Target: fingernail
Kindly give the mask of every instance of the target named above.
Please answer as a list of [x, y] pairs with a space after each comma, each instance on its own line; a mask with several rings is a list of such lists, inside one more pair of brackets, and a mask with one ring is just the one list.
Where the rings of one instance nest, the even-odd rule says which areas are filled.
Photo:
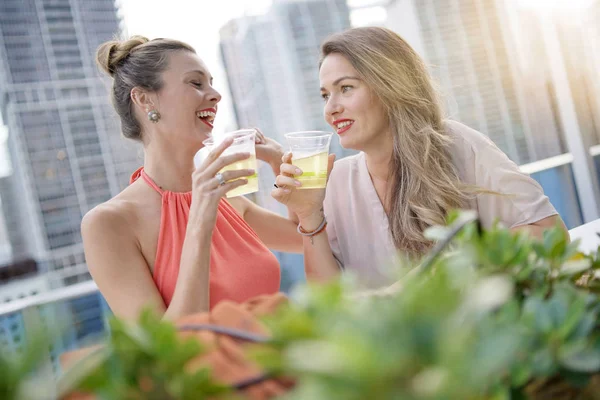
[[296, 168], [294, 172], [295, 172], [295, 175], [301, 175], [302, 173], [302, 171], [300, 169]]
[[283, 189], [284, 192], [286, 193], [290, 193], [291, 191], [292, 190], [285, 188], [287, 189]]
[[253, 169], [248, 169], [247, 171], [248, 175], [253, 175], [255, 172], [255, 170]]
[[294, 183], [296, 186], [301, 186], [301, 182], [297, 180], [295, 180]]

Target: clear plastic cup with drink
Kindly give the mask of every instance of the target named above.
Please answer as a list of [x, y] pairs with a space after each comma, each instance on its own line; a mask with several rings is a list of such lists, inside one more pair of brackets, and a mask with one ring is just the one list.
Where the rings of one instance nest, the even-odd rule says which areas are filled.
[[255, 171], [254, 175], [246, 177], [248, 183], [228, 192], [226, 196], [228, 198], [253, 193], [258, 191], [258, 178], [255, 145], [256, 129], [244, 129], [209, 138], [203, 141], [204, 147], [198, 151], [194, 157], [194, 166], [198, 168], [211, 151], [217, 146], [226, 138], [233, 137], [233, 143], [223, 151], [222, 156], [245, 152], [251, 154], [248, 159], [242, 160], [229, 165], [219, 171], [222, 172], [231, 170], [252, 169]]
[[332, 133], [323, 131], [303, 131], [284, 134], [292, 154], [292, 163], [303, 171], [302, 175], [294, 177], [303, 184], [299, 189], [306, 189], [325, 188], [327, 181], [328, 156]]

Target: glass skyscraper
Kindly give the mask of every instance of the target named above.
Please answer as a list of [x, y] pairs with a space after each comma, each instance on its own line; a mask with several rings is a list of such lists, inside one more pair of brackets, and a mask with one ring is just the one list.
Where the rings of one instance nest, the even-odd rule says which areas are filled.
[[47, 274], [52, 288], [90, 279], [84, 259], [80, 230], [81, 217], [91, 208], [118, 193], [127, 183], [128, 174], [141, 162], [137, 148], [120, 136], [118, 120], [111, 107], [108, 95], [109, 82], [100, 78], [95, 62], [95, 51], [99, 44], [114, 37], [120, 31], [120, 20], [113, 0], [3, 0], [0, 4], [0, 108], [4, 122], [8, 128], [8, 145], [13, 173], [0, 179], [0, 196], [13, 260], [33, 257]]

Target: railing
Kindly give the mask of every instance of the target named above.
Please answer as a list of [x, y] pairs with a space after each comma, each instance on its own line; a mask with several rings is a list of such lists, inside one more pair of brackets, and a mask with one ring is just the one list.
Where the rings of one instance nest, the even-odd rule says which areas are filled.
[[586, 224], [570, 230], [570, 237], [572, 241], [578, 239], [581, 241], [579, 247], [580, 250], [586, 253], [590, 252], [595, 251], [599, 248], [600, 244], [600, 219], [593, 221]]
[[110, 313], [94, 281], [87, 281], [70, 286], [46, 292], [0, 305], [0, 337], [6, 346], [3, 350], [18, 353], [20, 348], [26, 345], [36, 335], [42, 335], [50, 341], [48, 352], [42, 355], [40, 366], [36, 373], [37, 382], [43, 387], [49, 398], [55, 398], [56, 380], [60, 373], [59, 356], [64, 352], [95, 343], [106, 335], [105, 318]]
[[58, 301], [66, 301], [84, 296], [89, 294], [98, 293], [98, 288], [94, 281], [87, 281], [70, 286], [47, 292], [26, 298], [15, 300], [6, 304], [0, 304], [0, 316], [6, 315], [21, 311], [28, 308], [40, 307], [46, 305], [54, 303]]
[[[583, 223], [583, 215], [579, 198], [575, 185], [575, 181], [572, 168], [573, 156], [567, 153], [519, 166], [522, 171], [529, 174], [543, 187], [544, 191], [565, 222], [569, 229], [579, 226]], [[600, 145], [590, 147], [589, 152], [595, 163], [597, 173], [600, 179]]]

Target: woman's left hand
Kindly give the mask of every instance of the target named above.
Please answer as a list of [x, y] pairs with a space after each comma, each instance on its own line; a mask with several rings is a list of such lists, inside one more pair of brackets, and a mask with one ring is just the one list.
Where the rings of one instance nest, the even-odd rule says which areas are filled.
[[283, 148], [277, 141], [267, 137], [257, 128], [255, 128], [256, 132], [256, 157], [261, 160], [269, 164], [272, 168], [275, 174], [278, 175], [282, 157], [284, 153]]

